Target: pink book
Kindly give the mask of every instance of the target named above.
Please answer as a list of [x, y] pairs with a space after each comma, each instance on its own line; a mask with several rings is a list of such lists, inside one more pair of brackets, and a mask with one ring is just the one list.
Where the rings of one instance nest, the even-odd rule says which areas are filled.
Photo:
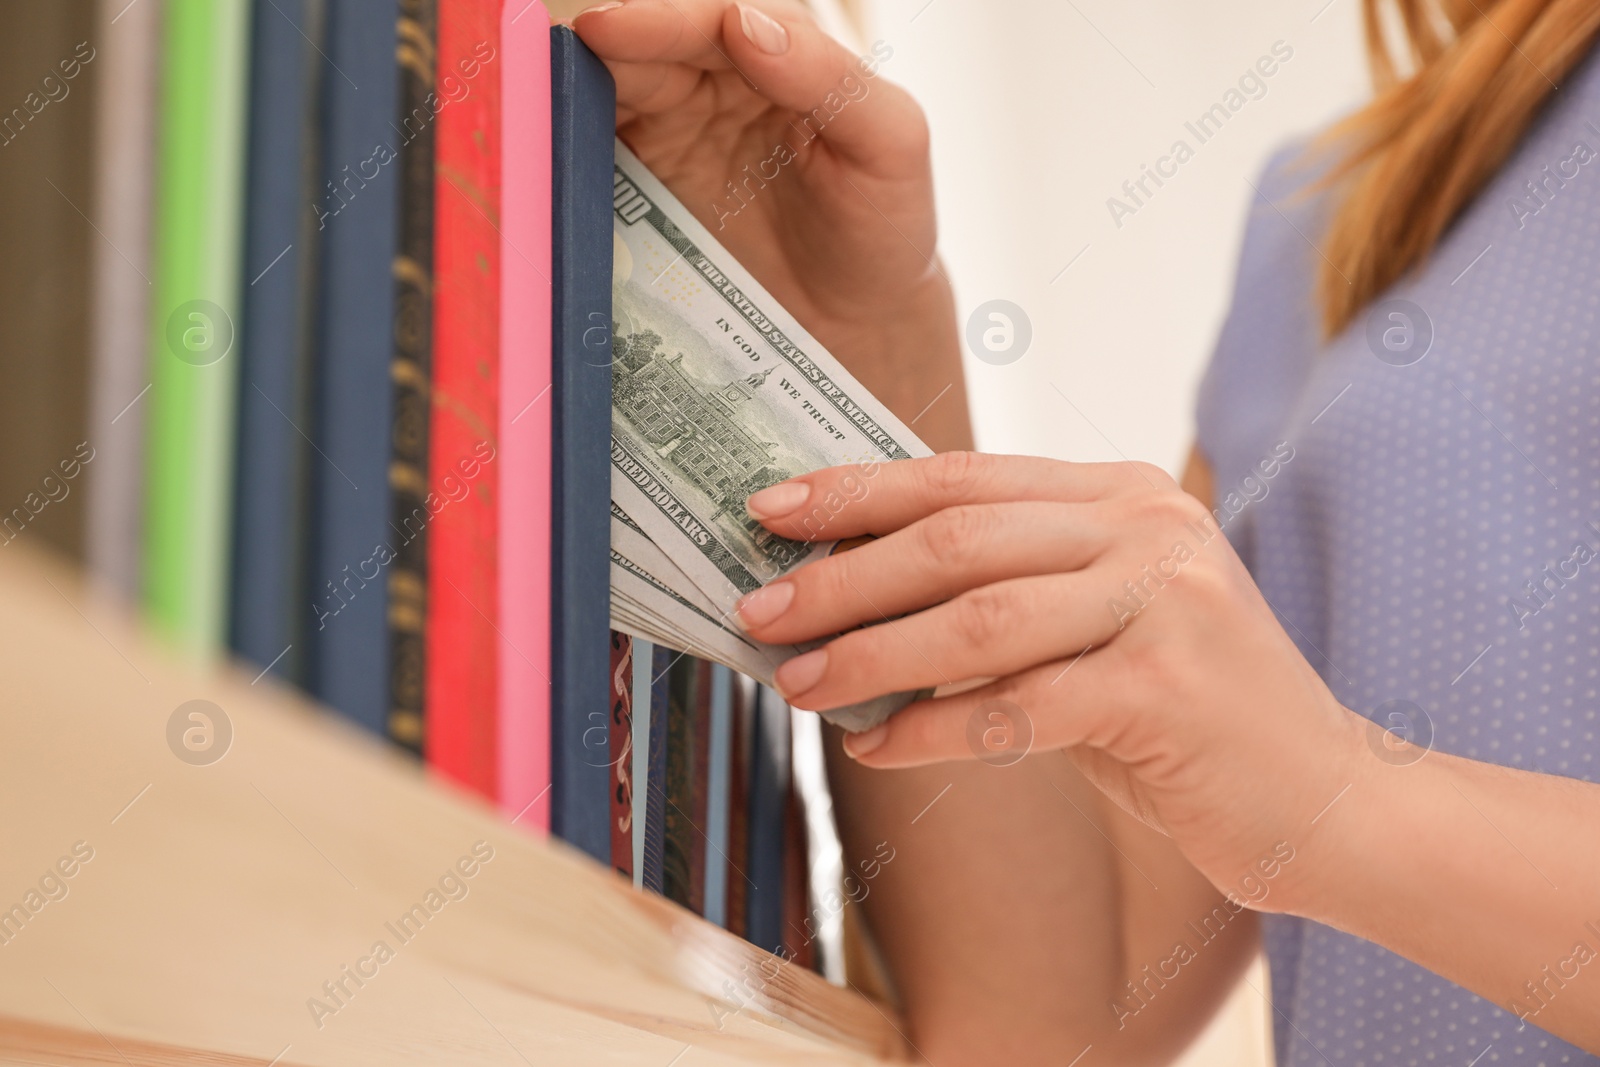
[[501, 16], [502, 90], [501, 316], [499, 524], [501, 553], [499, 572], [498, 801], [502, 810], [524, 827], [548, 833], [550, 818], [550, 603], [552, 467], [551, 180], [550, 18], [539, 0], [506, 0]]

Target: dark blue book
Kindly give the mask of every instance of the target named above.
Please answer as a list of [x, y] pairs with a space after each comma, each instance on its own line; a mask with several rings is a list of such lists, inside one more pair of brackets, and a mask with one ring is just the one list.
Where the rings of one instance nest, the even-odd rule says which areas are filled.
[[763, 686], [757, 688], [749, 788], [749, 818], [746, 873], [749, 881], [746, 909], [746, 939], [769, 952], [782, 953], [784, 945], [786, 814], [789, 792], [790, 742], [789, 708], [777, 693]]
[[310, 369], [318, 241], [317, 220], [312, 208], [320, 183], [319, 106], [326, 65], [317, 51], [323, 38], [323, 0], [284, 0], [275, 7], [264, 3], [254, 9], [251, 41], [246, 230], [244, 260], [246, 280], [239, 326], [238, 441], [230, 603], [230, 645], [245, 658], [287, 680], [301, 681], [306, 648], [306, 552], [309, 447], [300, 429], [310, 427]]
[[321, 241], [312, 436], [317, 452], [311, 464], [312, 532], [308, 571], [307, 687], [316, 696], [375, 733], [385, 733], [391, 683], [387, 582], [401, 539], [391, 527], [392, 495], [389, 486], [394, 395], [391, 379], [396, 287], [391, 272], [398, 244], [401, 172], [396, 124], [400, 101], [400, 72], [396, 61], [398, 5], [394, 0], [327, 0], [321, 181], [312, 208]]
[[670, 687], [671, 664], [683, 654], [653, 644], [649, 706], [648, 764], [646, 778], [642, 886], [659, 894], [665, 892], [665, 858]]
[[553, 498], [551, 654], [552, 710], [551, 722], [552, 832], [604, 863], [609, 863], [607, 710], [609, 701], [609, 515], [611, 392], [612, 177], [614, 158], [615, 86], [604, 64], [564, 25], [551, 29], [552, 149]]

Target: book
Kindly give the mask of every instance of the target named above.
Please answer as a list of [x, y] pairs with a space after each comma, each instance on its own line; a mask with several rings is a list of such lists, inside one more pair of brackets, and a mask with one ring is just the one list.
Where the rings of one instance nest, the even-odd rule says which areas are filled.
[[85, 548], [88, 568], [104, 586], [131, 603], [139, 597], [145, 412], [148, 385], [149, 290], [151, 211], [155, 168], [156, 112], [160, 71], [161, 0], [150, 0], [130, 10], [124, 0], [99, 0], [95, 16], [99, 83], [96, 88], [92, 216], [105, 239], [92, 245], [89, 426], [94, 430], [95, 459], [85, 470]]
[[745, 937], [758, 946], [776, 954], [784, 951], [786, 826], [789, 791], [789, 709], [778, 694], [763, 685], [756, 690], [748, 803], [749, 812], [747, 866], [748, 885]]
[[646, 774], [643, 782], [645, 803], [641, 871], [641, 887], [664, 894], [665, 834], [667, 762], [667, 739], [670, 667], [680, 654], [659, 645], [652, 645]]
[[705, 882], [703, 915], [707, 920], [724, 927], [728, 926], [728, 898], [730, 830], [733, 803], [732, 772], [734, 733], [734, 679], [732, 670], [720, 664], [710, 664], [708, 765], [706, 776], [707, 811], [705, 821]]
[[500, 344], [498, 541], [506, 548], [499, 558], [497, 735], [498, 783], [502, 808], [533, 828], [549, 829], [551, 670], [551, 367], [550, 274], [551, 184], [549, 15], [538, 0], [513, 0], [501, 13], [502, 157]]
[[565, 26], [551, 27], [552, 193], [553, 524], [551, 557], [552, 831], [602, 862], [609, 861], [605, 743], [607, 636], [609, 629], [609, 493], [611, 402], [610, 318], [612, 271], [612, 183], [615, 88], [605, 65]]
[[247, 85], [249, 5], [242, 0], [168, 0], [164, 14], [157, 190], [153, 235], [149, 369], [151, 389], [147, 399], [143, 581], [145, 612], [159, 633], [191, 651], [210, 652], [225, 642], [238, 358], [232, 358], [240, 309]]
[[395, 306], [393, 319], [391, 456], [388, 478], [393, 514], [391, 527], [401, 535], [387, 573], [389, 653], [389, 705], [385, 729], [391, 741], [420, 754], [424, 739], [426, 579], [428, 534], [430, 381], [431, 375], [435, 169], [434, 162], [435, 43], [437, 32], [437, 0], [401, 0], [396, 29], [396, 58], [400, 79], [399, 105], [394, 126], [399, 180], [399, 234], [392, 267]]
[[747, 937], [748, 924], [750, 783], [752, 774], [756, 685], [750, 677], [738, 676], [733, 679], [731, 707], [728, 838], [727, 851], [729, 868], [725, 928], [738, 936]]
[[634, 677], [633, 660], [633, 639], [628, 635], [612, 631], [610, 635], [610, 710], [609, 714], [610, 808], [609, 814], [611, 866], [619, 873], [632, 881], [634, 869], [633, 813], [633, 721], [632, 708]]
[[709, 801], [712, 682], [712, 663], [696, 657], [691, 659], [694, 678], [694, 700], [690, 709], [691, 769], [689, 784], [689, 806], [684, 810], [690, 832], [688, 850], [690, 882], [688, 907], [697, 914], [704, 916], [708, 845], [709, 839], [706, 831]]
[[391, 274], [398, 245], [400, 194], [396, 121], [401, 103], [396, 31], [399, 8], [395, 0], [327, 0], [320, 196], [312, 206], [321, 239], [311, 432], [318, 456], [311, 466], [311, 515], [306, 677], [310, 693], [377, 735], [387, 734], [391, 684], [387, 573], [406, 534], [392, 528], [393, 502], [389, 486], [394, 406], [391, 372], [396, 288]]
[[305, 652], [308, 497], [308, 464], [313, 455], [301, 428], [310, 426], [313, 307], [318, 232], [312, 205], [319, 183], [320, 155], [316, 128], [324, 63], [317, 51], [324, 32], [322, 0], [287, 0], [276, 9], [264, 4], [254, 7], [251, 31], [249, 137], [244, 265], [247, 276], [239, 332], [238, 432], [230, 598], [230, 646], [247, 660], [281, 678], [298, 682]]
[[783, 866], [781, 955], [804, 969], [815, 970], [817, 961], [816, 944], [810, 920], [809, 878], [809, 847], [804, 807], [799, 791], [794, 782], [791, 765], [789, 788], [786, 794], [783, 817]]
[[686, 654], [678, 654], [668, 670], [667, 741], [663, 851], [663, 892], [670, 899], [698, 913], [703, 909], [703, 866], [696, 872], [697, 844], [702, 839], [694, 816], [697, 772], [700, 766], [697, 721], [701, 698], [700, 661]]
[[[439, 0], [438, 75], [433, 400], [430, 430], [431, 471], [439, 507], [430, 513], [426, 685], [429, 717], [426, 753], [430, 765], [488, 798], [497, 796], [496, 718], [498, 578], [497, 501], [500, 481], [497, 437], [499, 372], [501, 127], [500, 0]], [[597, 684], [604, 685], [603, 660]]]
[[631, 712], [631, 753], [632, 811], [631, 815], [632, 879], [636, 888], [644, 885], [644, 862], [649, 790], [648, 785], [651, 763], [652, 684], [655, 656], [653, 643], [633, 636], [630, 641], [632, 651]]

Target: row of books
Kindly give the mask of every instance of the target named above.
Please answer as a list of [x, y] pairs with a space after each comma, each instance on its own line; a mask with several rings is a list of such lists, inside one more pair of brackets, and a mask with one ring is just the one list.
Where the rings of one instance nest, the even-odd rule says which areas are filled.
[[534, 0], [108, 0], [101, 23], [105, 46], [98, 213], [121, 239], [96, 281], [95, 411], [116, 412], [114, 432], [133, 441], [100, 467], [91, 520], [92, 568], [137, 596], [152, 624], [178, 645], [207, 655], [228, 647], [491, 800], [519, 824], [548, 830], [634, 879], [766, 947], [807, 959], [805, 831], [789, 773], [789, 710], [775, 695], [719, 667], [609, 630], [610, 325], [614, 87], [604, 65]]

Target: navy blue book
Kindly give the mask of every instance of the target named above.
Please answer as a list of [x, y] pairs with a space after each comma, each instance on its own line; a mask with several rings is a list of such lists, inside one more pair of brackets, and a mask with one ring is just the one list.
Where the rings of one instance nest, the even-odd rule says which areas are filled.
[[552, 832], [602, 862], [609, 864], [608, 788], [610, 459], [611, 385], [612, 176], [614, 161], [615, 86], [604, 64], [564, 25], [551, 29], [552, 145], [553, 502], [551, 652], [552, 711], [551, 718]]
[[657, 893], [665, 893], [666, 813], [670, 687], [671, 664], [683, 654], [652, 644], [651, 680], [649, 714], [648, 765], [646, 779], [642, 886]]
[[387, 582], [400, 540], [391, 527], [392, 497], [388, 482], [394, 402], [391, 374], [396, 287], [391, 273], [398, 242], [401, 170], [395, 125], [400, 103], [400, 72], [396, 61], [398, 5], [394, 0], [327, 0], [321, 181], [312, 208], [321, 246], [312, 436], [317, 448], [311, 467], [312, 531], [307, 584], [307, 686], [314, 695], [377, 734], [385, 733], [391, 685]]
[[770, 952], [781, 953], [784, 945], [783, 918], [784, 914], [786, 817], [789, 790], [790, 740], [789, 709], [780, 696], [768, 687], [757, 687], [749, 792], [749, 824], [746, 874], [749, 880], [746, 908], [746, 940]]
[[254, 9], [251, 41], [245, 272], [250, 284], [244, 289], [239, 336], [238, 440], [233, 554], [230, 583], [230, 646], [245, 658], [287, 680], [301, 681], [307, 621], [305, 554], [310, 450], [299, 428], [310, 426], [310, 370], [318, 232], [312, 205], [321, 180], [318, 147], [320, 94], [326, 65], [316, 51], [323, 38], [323, 0], [284, 0], [276, 6], [263, 4]]

